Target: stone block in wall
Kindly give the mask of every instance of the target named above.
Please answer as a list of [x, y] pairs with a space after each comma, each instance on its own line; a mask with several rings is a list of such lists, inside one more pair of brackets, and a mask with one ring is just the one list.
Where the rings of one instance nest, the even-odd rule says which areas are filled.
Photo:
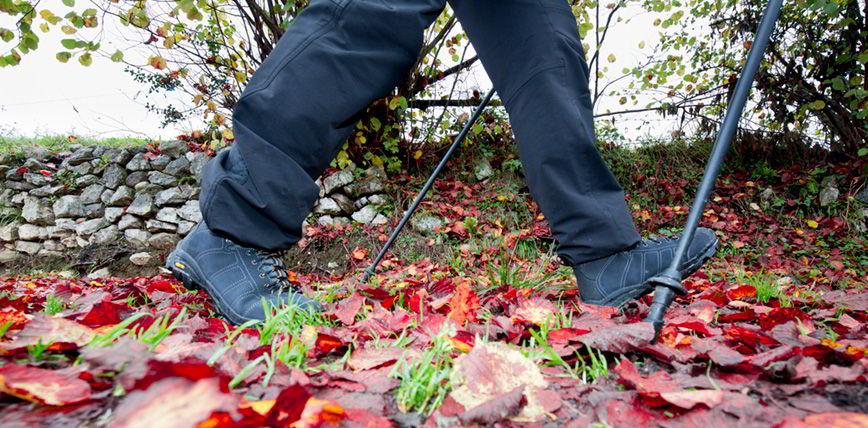
[[12, 263], [21, 259], [22, 257], [21, 253], [20, 253], [14, 249], [2, 249], [0, 252], [0, 264]]
[[43, 242], [43, 250], [55, 252], [61, 252], [65, 250], [65, 246], [59, 241], [55, 240], [47, 240]]
[[143, 227], [143, 223], [140, 219], [133, 215], [127, 214], [122, 217], [118, 222], [119, 230], [123, 231], [129, 229], [139, 229]]
[[150, 183], [165, 187], [170, 187], [174, 186], [178, 184], [178, 180], [175, 176], [167, 174], [163, 172], [157, 171], [151, 171], [148, 175], [148, 180]]
[[126, 148], [108, 148], [102, 156], [104, 158], [108, 160], [108, 162], [117, 164], [124, 165], [134, 156], [130, 149]]
[[104, 205], [98, 203], [94, 204], [85, 205], [84, 208], [85, 213], [85, 217], [93, 219], [103, 217], [106, 209]]
[[176, 232], [177, 228], [177, 225], [170, 223], [158, 220], [145, 220], [145, 226], [146, 230], [153, 233], [160, 232]]
[[11, 223], [6, 225], [0, 226], [0, 241], [5, 242], [10, 242], [15, 241], [18, 237], [18, 232], [19, 224], [15, 223]]
[[342, 194], [338, 193], [334, 193], [331, 197], [337, 204], [343, 212], [349, 214], [355, 211], [354, 203], [352, 199]]
[[25, 182], [21, 181], [12, 181], [8, 180], [4, 182], [4, 187], [10, 189], [18, 191], [28, 191], [37, 187], [30, 183]]
[[76, 195], [65, 195], [57, 199], [52, 206], [53, 213], [56, 218], [77, 218], [85, 215], [84, 205], [80, 196]]
[[140, 183], [147, 182], [148, 180], [148, 172], [144, 171], [135, 171], [128, 174], [125, 183], [128, 186], [134, 188]]
[[183, 236], [187, 234], [195, 227], [197, 223], [181, 220], [178, 223], [177, 229], [177, 233]]
[[22, 178], [23, 174], [19, 168], [10, 168], [5, 172], [4, 177], [5, 177], [7, 181], [20, 181]]
[[202, 221], [202, 215], [200, 209], [198, 200], [190, 200], [185, 203], [177, 212], [178, 216], [182, 219], [195, 223]]
[[49, 225], [54, 223], [54, 215], [52, 211], [43, 200], [31, 197], [25, 199], [21, 216], [29, 223], [40, 225]]
[[102, 245], [116, 242], [120, 236], [119, 228], [115, 225], [111, 225], [107, 227], [98, 231], [91, 236], [89, 240], [90, 243], [95, 244]]
[[164, 207], [158, 211], [156, 216], [156, 220], [169, 223], [176, 224], [179, 222], [178, 212], [178, 208], [168, 207]]
[[348, 168], [337, 172], [322, 179], [324, 194], [328, 195], [340, 188], [348, 185], [353, 182], [354, 178], [352, 171]]
[[140, 183], [135, 186], [135, 192], [140, 193], [155, 194], [165, 189], [163, 188], [165, 187], [155, 184], [146, 181]]
[[159, 155], [150, 160], [150, 164], [153, 169], [157, 170], [161, 170], [165, 168], [173, 159], [168, 156], [164, 155]]
[[56, 219], [54, 222], [56, 233], [69, 232], [75, 232], [77, 225], [76, 221], [72, 219]]
[[46, 185], [32, 190], [29, 192], [32, 196], [41, 197], [55, 196], [61, 193], [64, 189], [64, 185]]
[[177, 243], [180, 239], [179, 235], [171, 233], [158, 233], [153, 235], [149, 238], [147, 243], [151, 247], [162, 250], [170, 250], [174, 248]]
[[188, 152], [185, 156], [190, 162], [190, 174], [199, 179], [205, 166], [210, 159], [208, 155], [202, 152]]
[[105, 209], [104, 216], [107, 222], [114, 224], [123, 216], [125, 209], [118, 207], [110, 207]]
[[96, 183], [88, 186], [84, 188], [81, 192], [79, 196], [82, 204], [90, 204], [97, 203], [101, 202], [101, 195], [106, 189], [102, 184]]
[[89, 175], [82, 176], [75, 179], [75, 183], [77, 187], [86, 187], [95, 184], [99, 181], [99, 176], [91, 174]]
[[108, 205], [113, 206], [125, 206], [130, 204], [133, 200], [134, 194], [133, 189], [126, 186], [121, 186], [111, 196], [108, 201]]
[[19, 252], [24, 253], [30, 255], [34, 255], [38, 253], [42, 248], [42, 244], [37, 242], [21, 241], [16, 241], [15, 245], [15, 249]]
[[135, 198], [126, 209], [126, 213], [142, 216], [146, 216], [152, 214], [155, 210], [154, 197], [147, 193], [138, 193]]
[[75, 231], [77, 235], [82, 236], [89, 236], [95, 233], [108, 225], [107, 221], [103, 218], [98, 218], [81, 222], [76, 225]]
[[176, 186], [162, 191], [156, 194], [155, 201], [156, 205], [160, 207], [168, 205], [178, 205], [182, 204], [198, 195], [199, 191], [198, 187], [187, 185]]
[[190, 150], [186, 142], [178, 140], [169, 140], [160, 143], [159, 147], [160, 153], [169, 156], [173, 158], [177, 158], [185, 154]]
[[94, 154], [94, 146], [84, 146], [74, 150], [65, 158], [61, 164], [61, 167], [75, 166], [92, 161], [97, 158]]
[[69, 171], [76, 175], [81, 176], [93, 173], [98, 173], [99, 169], [94, 167], [91, 163], [83, 163], [73, 167], [68, 168], [68, 172]]
[[126, 169], [130, 171], [146, 171], [150, 169], [150, 164], [149, 160], [145, 157], [144, 153], [136, 153], [126, 165]]
[[43, 186], [50, 184], [54, 182], [54, 180], [51, 176], [47, 176], [40, 173], [35, 173], [29, 172], [24, 174], [23, 175], [24, 181], [31, 184], [36, 187]]
[[32, 197], [26, 193], [16, 193], [10, 200], [11, 204], [18, 207], [23, 207], [24, 204], [28, 198]]
[[148, 246], [148, 242], [152, 234], [142, 229], [128, 229], [124, 231], [124, 236], [127, 241], [135, 247], [139, 248], [143, 248]]
[[352, 183], [344, 187], [344, 191], [351, 197], [356, 198], [373, 194], [382, 193], [385, 189], [383, 182], [376, 178], [370, 178], [365, 180]]
[[340, 207], [336, 201], [330, 197], [326, 197], [319, 200], [314, 208], [314, 212], [318, 214], [332, 215], [336, 214], [340, 214], [342, 211]]
[[101, 181], [107, 188], [116, 189], [124, 183], [127, 177], [127, 173], [125, 169], [119, 165], [115, 164], [109, 164], [106, 168], [102, 175]]
[[62, 252], [49, 250], [45, 248], [42, 248], [42, 249], [38, 251], [36, 255], [37, 257], [42, 259], [53, 258], [62, 258], [65, 254]]
[[351, 217], [354, 221], [364, 224], [370, 224], [377, 225], [384, 224], [388, 221], [384, 216], [379, 213], [377, 207], [371, 205], [367, 205], [360, 210], [354, 213]]
[[22, 224], [18, 229], [18, 239], [28, 241], [40, 241], [45, 239], [49, 236], [46, 227], [29, 224]]
[[190, 172], [190, 164], [189, 160], [185, 157], [179, 157], [168, 164], [163, 170], [164, 173], [177, 177], [188, 175]]

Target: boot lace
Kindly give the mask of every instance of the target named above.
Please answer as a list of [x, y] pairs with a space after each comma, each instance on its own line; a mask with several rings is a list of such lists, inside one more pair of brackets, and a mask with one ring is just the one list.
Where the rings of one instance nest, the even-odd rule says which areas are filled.
[[639, 242], [639, 247], [645, 247], [652, 246], [663, 243], [668, 243], [678, 239], [675, 237], [661, 237], [651, 237], [644, 239]]
[[271, 252], [260, 250], [251, 250], [250, 256], [258, 256], [251, 262], [257, 267], [260, 277], [268, 280], [268, 287], [278, 289], [294, 288], [288, 279], [287, 268], [283, 260], [284, 252]]

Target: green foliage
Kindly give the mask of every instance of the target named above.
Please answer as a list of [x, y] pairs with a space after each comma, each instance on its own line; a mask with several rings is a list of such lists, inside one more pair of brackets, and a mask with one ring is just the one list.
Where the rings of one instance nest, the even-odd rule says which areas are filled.
[[278, 339], [280, 335], [295, 336], [301, 335], [305, 326], [329, 326], [334, 324], [333, 321], [319, 313], [302, 309], [295, 305], [290, 304], [280, 307], [275, 307], [263, 300], [263, 306], [265, 309], [265, 319], [258, 327], [260, 335], [260, 345], [267, 345]]
[[138, 326], [134, 327], [129, 327], [136, 321], [145, 316], [151, 316], [143, 312], [137, 313], [125, 319], [104, 332], [95, 336], [87, 346], [104, 347], [110, 345], [122, 337], [129, 337], [142, 343], [149, 346], [149, 349], [153, 350], [167, 337], [175, 330], [179, 327], [181, 323], [187, 319], [187, 308], [185, 307], [176, 315], [166, 314], [156, 319], [145, 329]]
[[18, 137], [4, 136], [0, 135], [0, 153], [6, 153], [19, 154], [25, 147], [34, 146], [38, 146], [46, 149], [52, 152], [56, 152], [68, 150], [72, 145], [97, 145], [111, 147], [125, 147], [142, 146], [154, 141], [150, 139], [125, 137], [121, 138], [101, 138], [99, 139], [79, 137], [70, 135], [45, 135], [34, 137]]
[[61, 312], [67, 308], [66, 303], [61, 299], [51, 294], [46, 297], [43, 311], [48, 315], [55, 315]]
[[[754, 91], [755, 97], [749, 112], [750, 124], [759, 131], [795, 136], [828, 145], [833, 151], [854, 155], [868, 138], [868, 60], [868, 13], [858, 0], [799, 0], [785, 3], [776, 31], [766, 52], [765, 60], [757, 77]], [[749, 50], [766, 2], [758, 0], [743, 1], [695, 0], [676, 2], [665, 0], [644, 0], [645, 9], [666, 15], [654, 23], [661, 29], [662, 35], [655, 54], [656, 61], [650, 67], [637, 67], [631, 70], [635, 80], [627, 94], [634, 99], [637, 92], [654, 90], [668, 95], [659, 105], [670, 113], [681, 112], [698, 119], [701, 129], [714, 130]]]
[[450, 379], [452, 364], [451, 352], [454, 350], [449, 337], [455, 333], [446, 328], [434, 337], [430, 348], [426, 349], [422, 354], [412, 360], [401, 359], [394, 367], [390, 375], [400, 381], [399, 387], [395, 390], [394, 395], [400, 410], [404, 413], [414, 411], [422, 414], [428, 415], [440, 406], [451, 388]]
[[568, 376], [586, 383], [593, 383], [598, 379], [608, 377], [608, 362], [603, 352], [586, 345], [586, 355], [575, 352], [576, 363], [572, 364], [568, 363], [548, 342], [549, 331], [553, 328], [564, 328], [570, 325], [570, 319], [564, 319], [562, 315], [558, 314], [561, 318], [554, 320], [555, 322], [543, 325], [538, 329], [529, 330], [531, 338], [527, 346], [539, 349], [539, 353], [532, 353], [532, 358], [546, 360], [546, 365], [562, 368]]

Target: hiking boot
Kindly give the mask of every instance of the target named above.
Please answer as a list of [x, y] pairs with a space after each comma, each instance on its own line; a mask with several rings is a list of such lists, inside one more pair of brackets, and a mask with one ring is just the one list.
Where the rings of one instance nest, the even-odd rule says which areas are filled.
[[[619, 307], [629, 301], [640, 297], [653, 291], [653, 287], [646, 284], [646, 280], [663, 272], [670, 264], [674, 256], [678, 237], [671, 238], [655, 238], [643, 240], [630, 249], [600, 259], [577, 265], [574, 270], [582, 301], [589, 304]], [[700, 268], [716, 251], [718, 241], [712, 230], [700, 227], [696, 232], [680, 269], [683, 279]]]
[[279, 254], [239, 245], [228, 239], [216, 235], [201, 221], [177, 246], [166, 260], [166, 268], [189, 289], [204, 289], [210, 296], [219, 312], [233, 324], [241, 324], [249, 320], [263, 320], [266, 314], [262, 304], [263, 299], [271, 306], [295, 305], [309, 311], [318, 311], [323, 309], [319, 303], [307, 298], [289, 283], [286, 268]]

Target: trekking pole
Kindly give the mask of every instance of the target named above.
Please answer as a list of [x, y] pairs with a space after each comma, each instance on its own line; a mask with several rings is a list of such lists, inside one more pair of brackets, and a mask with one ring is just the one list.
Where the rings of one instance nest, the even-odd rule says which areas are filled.
[[411, 205], [404, 214], [404, 215], [370, 266], [366, 269], [361, 281], [366, 282], [375, 272], [375, 270], [400, 233], [417, 209], [421, 202], [427, 194], [437, 177], [444, 168], [447, 162], [462, 143], [472, 127], [491, 100], [495, 92], [493, 88], [485, 96], [456, 138], [430, 176]]
[[684, 230], [680, 238], [671, 264], [664, 272], [647, 280], [647, 284], [655, 286], [654, 297], [645, 321], [651, 323], [655, 330], [654, 342], [663, 327], [663, 319], [676, 294], [686, 294], [687, 290], [681, 284], [682, 277], [679, 270], [699, 223], [707, 201], [711, 193], [728, 149], [736, 131], [756, 74], [761, 64], [766, 48], [774, 29], [782, 7], [782, 0], [770, 0], [764, 12], [742, 73], [737, 82], [735, 91], [730, 100], [724, 120], [714, 145], [701, 182], [687, 219]]

